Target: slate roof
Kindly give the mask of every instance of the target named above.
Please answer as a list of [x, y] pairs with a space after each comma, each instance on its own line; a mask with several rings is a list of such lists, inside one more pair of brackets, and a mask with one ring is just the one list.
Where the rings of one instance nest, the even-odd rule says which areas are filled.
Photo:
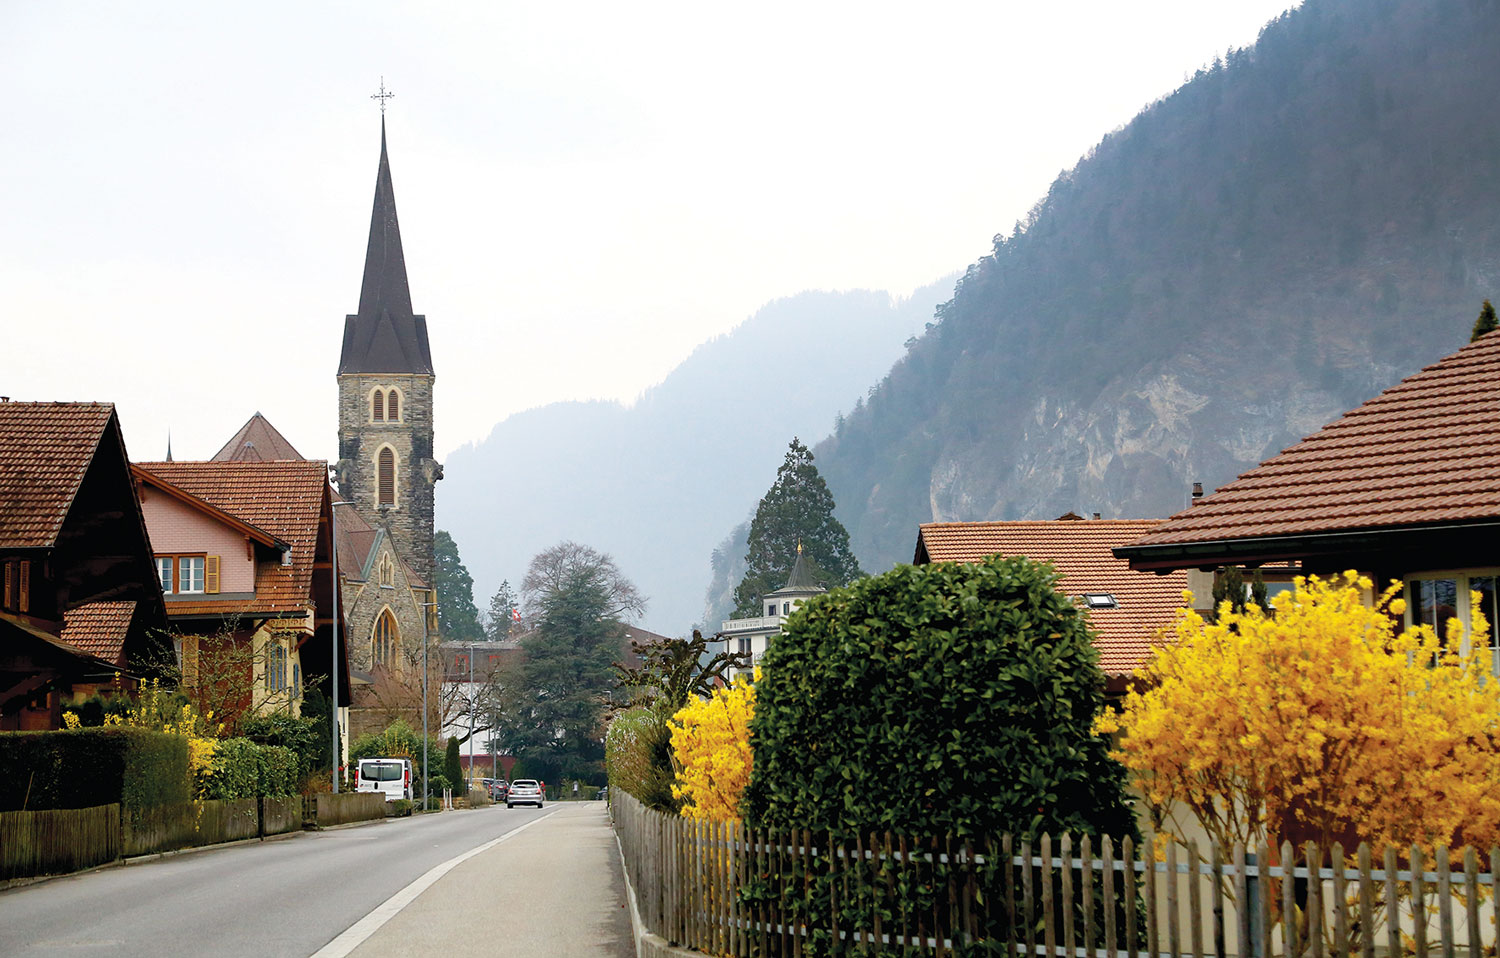
[[1161, 520], [1058, 520], [934, 523], [920, 525], [914, 562], [977, 562], [990, 555], [1021, 556], [1050, 563], [1061, 575], [1060, 585], [1068, 595], [1076, 597], [1088, 593], [1112, 594], [1118, 607], [1086, 609], [1088, 621], [1096, 633], [1095, 643], [1105, 675], [1127, 675], [1143, 667], [1150, 655], [1153, 635], [1172, 622], [1183, 602], [1182, 593], [1187, 587], [1187, 572], [1179, 571], [1165, 575], [1131, 570], [1126, 561], [1116, 558], [1111, 549], [1131, 542], [1161, 525]]
[[[292, 565], [286, 567], [277, 562], [258, 563], [255, 599], [233, 601], [234, 612], [272, 615], [301, 612], [309, 607], [319, 518], [323, 500], [328, 491], [327, 464], [320, 460], [189, 462], [137, 462], [136, 467], [275, 537], [291, 546]], [[167, 606], [172, 618], [223, 613], [230, 602], [206, 598], [202, 601], [173, 601]]]
[[100, 601], [81, 605], [64, 613], [64, 626], [59, 638], [82, 652], [124, 666], [124, 645], [134, 616], [137, 602], [131, 601]]
[[1130, 548], [1378, 529], [1395, 529], [1500, 519], [1500, 334], [1492, 333], [1408, 378], [1178, 513]]
[[248, 461], [301, 460], [305, 459], [260, 412], [256, 412], [226, 444], [209, 461]]
[[112, 403], [36, 403], [4, 402], [0, 404], [0, 549], [52, 548], [115, 410]]
[[413, 314], [386, 145], [385, 126], [382, 118], [380, 159], [358, 313], [347, 317], [338, 373], [406, 373], [433, 374], [425, 317]]
[[367, 575], [371, 552], [378, 540], [379, 532], [367, 522], [350, 503], [334, 507], [337, 513], [338, 549], [338, 565], [341, 577], [361, 581]]

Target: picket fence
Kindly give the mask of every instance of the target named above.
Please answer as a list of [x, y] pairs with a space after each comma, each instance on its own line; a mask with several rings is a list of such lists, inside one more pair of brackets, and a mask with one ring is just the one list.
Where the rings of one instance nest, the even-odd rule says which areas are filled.
[[630, 795], [611, 789], [611, 811], [645, 930], [673, 944], [717, 955], [799, 957], [828, 954], [1043, 955], [1073, 958], [1140, 958], [1224, 956], [1303, 958], [1477, 957], [1495, 954], [1494, 890], [1500, 869], [1500, 848], [1481, 858], [1470, 848], [1452, 856], [1440, 845], [1429, 861], [1419, 849], [1386, 848], [1377, 857], [1363, 844], [1348, 858], [1341, 848], [1235, 848], [1231, 860], [1168, 844], [1161, 861], [1129, 840], [1042, 836], [1036, 844], [1006, 836], [986, 841], [950, 837], [842, 836], [744, 828], [740, 823], [702, 823], [647, 809]]

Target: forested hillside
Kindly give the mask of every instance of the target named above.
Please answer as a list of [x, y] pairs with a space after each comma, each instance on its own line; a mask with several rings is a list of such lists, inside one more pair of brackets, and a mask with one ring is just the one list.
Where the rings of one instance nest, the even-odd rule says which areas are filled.
[[645, 626], [660, 633], [683, 635], [700, 617], [709, 578], [708, 557], [727, 529], [750, 516], [775, 474], [791, 438], [826, 436], [840, 410], [848, 410], [903, 352], [902, 343], [923, 329], [954, 284], [951, 276], [900, 300], [874, 291], [807, 292], [770, 303], [732, 331], [703, 345], [631, 407], [612, 402], [558, 403], [514, 415], [499, 423], [483, 442], [461, 448], [447, 458], [437, 500], [439, 526], [453, 531], [483, 607], [503, 578], [518, 584], [532, 555], [568, 538], [608, 553], [649, 598]]
[[1494, 102], [1500, 83], [1500, 4], [1492, 0], [1312, 0], [1268, 25], [1252, 49], [1233, 52], [1105, 138], [962, 278], [936, 324], [816, 452], [864, 568], [878, 570], [910, 558], [919, 521], [1048, 518], [1072, 509], [1115, 517], [1165, 516], [1182, 507], [1193, 479], [1212, 488], [1465, 341], [1483, 299], [1500, 294], [1500, 130]]

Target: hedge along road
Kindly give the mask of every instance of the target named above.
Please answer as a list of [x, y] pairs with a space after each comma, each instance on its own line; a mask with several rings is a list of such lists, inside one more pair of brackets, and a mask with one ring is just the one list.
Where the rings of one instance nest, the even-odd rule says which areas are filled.
[[[165, 856], [133, 859], [125, 865], [0, 891], [0, 953], [7, 956], [76, 955], [145, 956], [180, 955], [311, 956], [435, 867], [531, 823], [527, 833], [550, 827], [553, 814], [587, 805], [598, 818], [606, 815], [601, 804], [551, 805], [546, 810], [491, 808], [428, 815]], [[471, 911], [502, 935], [507, 925], [507, 903], [503, 897], [479, 902], [469, 896]], [[612, 869], [589, 880], [608, 883], [602, 894], [624, 896], [617, 861]], [[570, 848], [554, 845], [550, 858], [554, 868], [570, 871]], [[463, 889], [441, 879], [425, 895], [465, 894]], [[464, 863], [484, 862], [510, 844], [508, 840]]]

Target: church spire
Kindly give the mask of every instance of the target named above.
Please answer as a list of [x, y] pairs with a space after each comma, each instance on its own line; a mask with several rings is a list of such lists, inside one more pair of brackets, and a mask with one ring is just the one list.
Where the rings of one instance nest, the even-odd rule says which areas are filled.
[[347, 316], [339, 373], [433, 373], [424, 316], [413, 314], [388, 157], [385, 124], [382, 114], [380, 154], [367, 250], [357, 315]]

